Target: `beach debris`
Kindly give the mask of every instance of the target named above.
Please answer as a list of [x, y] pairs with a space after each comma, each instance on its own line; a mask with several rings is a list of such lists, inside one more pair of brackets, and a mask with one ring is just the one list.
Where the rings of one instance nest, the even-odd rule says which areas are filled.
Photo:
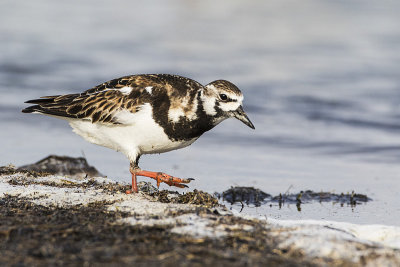
[[[210, 194], [199, 191], [182, 193], [163, 190], [159, 191], [148, 184], [140, 184], [144, 188], [137, 194], [126, 195], [123, 187], [131, 185], [118, 183], [110, 179], [101, 177], [81, 179], [51, 175], [34, 177], [27, 172], [12, 172], [13, 168], [0, 168], [10, 173], [0, 175], [0, 255], [0, 266], [34, 266], [63, 265], [79, 266], [92, 265], [123, 265], [170, 266], [178, 264], [188, 266], [198, 265], [267, 266], [400, 266], [399, 248], [400, 227], [378, 225], [361, 225], [323, 221], [276, 220], [271, 218], [246, 216], [230, 210], [222, 206], [208, 207], [208, 202], [215, 203], [215, 199]], [[159, 196], [164, 196], [171, 202], [167, 203], [160, 202]]]
[[35, 163], [27, 165], [22, 166], [17, 169], [19, 171], [27, 171], [44, 172], [56, 175], [67, 175], [72, 177], [81, 179], [89, 177], [105, 177], [94, 167], [89, 165], [86, 159], [82, 157], [74, 157], [53, 155], [49, 155], [49, 156]]
[[373, 200], [366, 195], [353, 192], [349, 193], [342, 193], [338, 194], [329, 192], [315, 192], [311, 190], [300, 191], [299, 193], [290, 193], [280, 194], [276, 196], [273, 196], [258, 189], [251, 187], [231, 187], [231, 188], [221, 193], [214, 193], [217, 197], [231, 204], [238, 203], [249, 205], [253, 205], [258, 207], [264, 204], [273, 203], [278, 203], [280, 207], [285, 204], [295, 204], [300, 212], [300, 205], [315, 202], [325, 202], [338, 203], [342, 205], [346, 204], [352, 206], [352, 207], [362, 203], [364, 203]]
[[151, 195], [157, 198], [159, 202], [166, 203], [172, 203], [189, 204], [200, 205], [206, 207], [214, 207], [219, 205], [218, 199], [214, 196], [206, 192], [200, 191], [195, 189], [193, 192], [188, 192], [184, 194], [180, 194], [176, 191], [162, 190]]
[[231, 188], [221, 193], [215, 193], [215, 195], [219, 198], [223, 197], [222, 198], [226, 201], [232, 204], [235, 203], [246, 203], [247, 205], [251, 205], [259, 206], [264, 203], [264, 199], [269, 199], [273, 196], [253, 187], [231, 187]]

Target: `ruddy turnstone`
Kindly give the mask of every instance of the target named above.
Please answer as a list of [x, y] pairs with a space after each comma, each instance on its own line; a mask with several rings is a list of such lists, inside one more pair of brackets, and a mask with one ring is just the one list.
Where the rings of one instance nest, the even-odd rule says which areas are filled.
[[21, 110], [25, 113], [38, 113], [48, 115], [67, 120], [75, 132], [89, 142], [109, 148], [124, 153], [130, 161], [130, 171], [132, 175], [132, 189], [129, 193], [138, 191], [137, 187], [136, 176], [145, 176], [157, 180], [157, 187], [162, 181], [168, 185], [184, 188], [193, 178], [181, 179], [164, 173], [141, 170], [138, 165], [139, 157], [144, 154], [161, 153], [182, 148], [188, 146], [198, 139], [203, 133], [211, 129], [222, 121], [231, 117], [236, 118], [251, 128], [256, 129], [242, 108], [243, 94], [234, 84], [225, 80], [216, 80], [204, 86], [194, 80], [176, 75], [162, 74], [148, 74], [127, 76], [105, 82], [82, 93], [50, 96], [45, 96], [38, 99], [26, 101], [26, 103], [36, 104]]

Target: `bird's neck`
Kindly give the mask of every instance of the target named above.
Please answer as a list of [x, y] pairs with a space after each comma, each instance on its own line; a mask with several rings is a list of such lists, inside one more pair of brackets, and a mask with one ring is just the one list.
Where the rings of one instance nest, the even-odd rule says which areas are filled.
[[212, 92], [208, 92], [206, 88], [199, 92], [197, 104], [197, 112], [198, 124], [209, 130], [227, 118], [223, 116], [222, 112], [217, 103], [215, 97], [212, 96]]

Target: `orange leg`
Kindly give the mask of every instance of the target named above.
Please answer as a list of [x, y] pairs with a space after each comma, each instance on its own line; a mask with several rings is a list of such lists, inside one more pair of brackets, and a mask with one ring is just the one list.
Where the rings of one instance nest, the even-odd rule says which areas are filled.
[[136, 171], [136, 175], [143, 176], [155, 179], [157, 182], [157, 187], [163, 182], [171, 186], [174, 186], [182, 188], [188, 187], [188, 186], [184, 184], [189, 183], [195, 179], [191, 178], [186, 178], [186, 179], [174, 177], [170, 175], [160, 172], [154, 172], [142, 170], [141, 170], [137, 172]]
[[131, 190], [127, 190], [126, 193], [126, 194], [137, 193], [138, 193], [137, 181], [136, 177], [137, 175], [135, 171], [131, 171], [132, 179], [132, 188]]
[[133, 192], [137, 194], [138, 190], [136, 180], [136, 176], [143, 176], [151, 178], [156, 180], [157, 182], [157, 187], [159, 187], [160, 183], [164, 182], [170, 186], [174, 186], [176, 187], [183, 188], [188, 187], [185, 183], [190, 183], [190, 182], [195, 179], [191, 178], [186, 178], [186, 179], [174, 177], [170, 175], [160, 172], [154, 172], [137, 169], [133, 169], [135, 170], [131, 170], [132, 176], [132, 190], [128, 190], [126, 193], [128, 194]]

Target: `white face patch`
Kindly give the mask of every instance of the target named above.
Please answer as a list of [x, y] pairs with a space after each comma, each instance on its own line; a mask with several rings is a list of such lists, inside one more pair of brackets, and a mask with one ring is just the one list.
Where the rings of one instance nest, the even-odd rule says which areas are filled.
[[215, 109], [215, 105], [216, 99], [212, 97], [205, 97], [201, 100], [203, 100], [203, 108], [206, 114], [209, 115], [213, 116], [217, 114], [217, 111]]
[[233, 111], [234, 111], [242, 105], [243, 97], [242, 95], [239, 96], [235, 94], [231, 94], [227, 93], [225, 94], [231, 99], [237, 101], [225, 102], [220, 102], [219, 105], [220, 109], [226, 112]]
[[223, 103], [225, 102], [220, 102], [219, 106], [221, 110], [226, 111], [224, 112], [234, 111], [242, 104], [239, 102], [229, 102]]
[[[204, 110], [207, 115], [213, 116], [217, 114], [217, 110], [216, 112], [215, 107], [216, 100], [214, 96], [214, 94], [209, 95], [205, 95], [203, 90], [201, 95], [201, 99], [203, 104], [203, 108]], [[207, 90], [215, 91], [214, 92], [216, 95], [217, 93], [217, 89], [212, 85], [208, 85], [206, 86]]]
[[[205, 111], [207, 115], [211, 115], [212, 116], [217, 114], [217, 111], [215, 109], [216, 100], [219, 104], [219, 107], [222, 111], [227, 112], [234, 111], [242, 105], [243, 97], [243, 95], [238, 95], [231, 92], [226, 91], [222, 90], [218, 90], [214, 85], [207, 85], [207, 90], [211, 90], [211, 94], [207, 95], [202, 94], [201, 98], [203, 102], [204, 111]], [[219, 95], [221, 94], [225, 94], [229, 99], [235, 100], [237, 101], [233, 101], [225, 102], [221, 101]]]
[[244, 97], [243, 95], [239, 95], [241, 96], [237, 96], [236, 98], [239, 103], [242, 104]]
[[152, 95], [152, 91], [153, 87], [152, 86], [149, 86], [145, 87], [145, 90], [151, 95]]

